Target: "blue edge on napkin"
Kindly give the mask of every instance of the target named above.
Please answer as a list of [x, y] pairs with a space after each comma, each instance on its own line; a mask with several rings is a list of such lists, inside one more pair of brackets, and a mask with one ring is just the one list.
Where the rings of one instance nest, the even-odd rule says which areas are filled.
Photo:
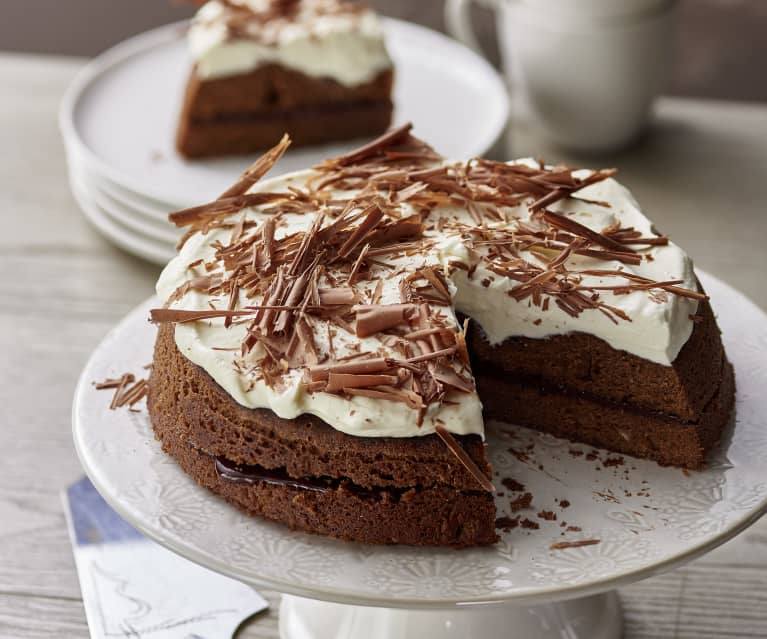
[[248, 617], [267, 608], [267, 602], [251, 587], [192, 563], [149, 539], [126, 522], [108, 505], [85, 476], [67, 488], [62, 495], [90, 632], [91, 639], [111, 639], [121, 637], [135, 639], [231, 639], [237, 629]]

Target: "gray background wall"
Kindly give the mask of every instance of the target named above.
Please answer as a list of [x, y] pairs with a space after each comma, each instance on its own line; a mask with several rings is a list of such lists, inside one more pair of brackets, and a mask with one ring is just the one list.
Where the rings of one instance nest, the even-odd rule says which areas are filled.
[[[672, 93], [728, 99], [767, 101], [767, 84], [764, 73], [767, 66], [767, 0], [680, 0], [680, 27], [670, 89]], [[0, 0], [0, 50], [4, 50], [91, 56], [126, 37], [151, 27], [189, 16], [195, 9], [190, 3], [174, 0]], [[442, 30], [442, 0], [371, 0], [370, 4], [383, 13], [415, 21]], [[494, 46], [492, 18], [489, 13], [477, 10], [477, 23], [487, 42], [491, 57], [497, 56]]]

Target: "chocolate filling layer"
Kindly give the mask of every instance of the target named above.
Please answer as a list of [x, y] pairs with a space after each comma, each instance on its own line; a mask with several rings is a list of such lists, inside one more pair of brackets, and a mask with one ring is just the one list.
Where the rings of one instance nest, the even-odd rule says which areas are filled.
[[306, 106], [301, 106], [288, 109], [278, 109], [231, 113], [219, 113], [212, 117], [192, 117], [191, 121], [196, 124], [214, 124], [258, 122], [262, 122], [287, 118], [308, 118], [330, 113], [358, 113], [362, 111], [372, 111], [389, 110], [392, 106], [390, 100], [370, 101], [365, 101], [334, 103]]
[[[257, 465], [240, 465], [221, 457], [214, 457], [214, 463], [217, 476], [223, 480], [231, 482], [252, 485], [266, 484], [276, 486], [283, 486], [294, 489], [322, 493], [330, 491], [347, 491], [360, 498], [378, 500], [399, 501], [406, 493], [422, 490], [422, 487], [406, 487], [398, 488], [386, 487], [368, 489], [357, 485], [347, 480], [327, 477], [311, 477], [293, 478], [283, 469], [266, 469]], [[484, 491], [456, 491], [466, 494], [482, 494]]]
[[236, 483], [241, 483], [253, 485], [264, 483], [272, 485], [282, 485], [297, 489], [323, 493], [332, 487], [329, 480], [309, 478], [296, 479], [289, 476], [284, 469], [268, 469], [255, 465], [239, 465], [220, 457], [215, 457], [215, 464], [216, 473], [222, 479]]
[[[613, 407], [640, 416], [661, 419], [684, 426], [697, 423], [696, 421], [689, 421], [682, 419], [675, 415], [648, 409], [634, 405], [629, 402], [615, 402], [595, 394], [575, 389], [538, 377], [526, 375], [511, 374], [488, 362], [480, 362], [475, 368], [482, 371], [485, 376], [503, 380], [509, 383], [535, 388], [543, 394], [554, 394], [583, 399], [605, 407]], [[706, 408], [718, 392], [722, 381], [712, 387], [706, 403]], [[724, 368], [727, 364], [726, 360], [722, 359], [720, 369], [721, 369], [720, 380], [724, 374]], [[478, 384], [481, 396], [481, 381], [482, 375], [478, 375]]]

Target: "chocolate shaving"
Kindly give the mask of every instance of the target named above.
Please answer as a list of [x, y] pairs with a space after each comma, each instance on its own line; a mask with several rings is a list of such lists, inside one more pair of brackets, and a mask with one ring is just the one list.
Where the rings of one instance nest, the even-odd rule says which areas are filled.
[[421, 397], [416, 393], [402, 389], [391, 388], [385, 389], [362, 388], [348, 387], [343, 389], [346, 394], [356, 396], [363, 396], [375, 399], [379, 399], [404, 403], [409, 407], [415, 409], [421, 409], [424, 407]]
[[[168, 308], [150, 309], [150, 321], [153, 323], [184, 323], [216, 318], [226, 318], [247, 316], [254, 315], [256, 311], [252, 309], [250, 310], [188, 310]], [[267, 307], [257, 307], [260, 309]]]
[[282, 138], [279, 143], [267, 151], [250, 166], [240, 177], [236, 182], [219, 196], [218, 200], [222, 200], [227, 198], [241, 195], [245, 193], [268, 172], [281, 157], [290, 145], [291, 141], [289, 136], [286, 133]]
[[377, 305], [355, 306], [352, 310], [356, 312], [356, 318], [355, 329], [357, 337], [366, 337], [394, 327], [406, 322], [416, 310], [416, 306], [412, 304], [395, 304], [391, 305]]
[[585, 187], [613, 176], [617, 173], [617, 169], [608, 169], [600, 171], [596, 171], [583, 180], [573, 179], [570, 185], [557, 187], [530, 205], [530, 210], [534, 212], [542, 209], [560, 200]]
[[109, 406], [110, 410], [113, 410], [120, 406], [120, 399], [124, 390], [128, 384], [132, 382], [135, 378], [133, 374], [127, 373], [121, 376], [120, 382], [117, 386]]
[[560, 542], [554, 543], [549, 546], [550, 550], [560, 550], [564, 549], [581, 547], [599, 544], [602, 541], [599, 539], [588, 539], [590, 540], [567, 541]]
[[385, 358], [368, 359], [310, 367], [309, 372], [312, 381], [316, 381], [327, 380], [330, 373], [343, 374], [365, 374], [378, 373], [386, 370], [391, 367]]
[[456, 389], [456, 390], [467, 393], [472, 393], [476, 390], [471, 380], [467, 380], [462, 377], [451, 368], [443, 365], [437, 365], [431, 373], [434, 378], [441, 383]]
[[616, 252], [621, 253], [632, 252], [626, 246], [614, 240], [608, 236], [598, 233], [573, 219], [556, 212], [547, 209], [543, 211], [543, 219], [551, 225], [569, 232], [589, 240], [594, 243]]
[[347, 388], [355, 388], [370, 387], [382, 385], [392, 385], [398, 383], [398, 378], [392, 375], [374, 374], [360, 374], [338, 373], [329, 372], [327, 385], [324, 390], [332, 393], [341, 391]]
[[208, 203], [173, 212], [168, 215], [168, 219], [178, 227], [182, 227], [205, 220], [210, 220], [236, 212], [244, 208], [271, 203], [286, 199], [286, 193], [274, 193], [260, 192], [258, 193], [250, 193], [224, 198]]
[[409, 135], [412, 128], [412, 123], [407, 123], [390, 130], [372, 141], [357, 149], [334, 159], [333, 163], [339, 166], [346, 166], [359, 163], [371, 157], [376, 155], [390, 146], [392, 146], [406, 139]]
[[352, 233], [346, 241], [338, 250], [338, 258], [343, 258], [348, 256], [358, 244], [362, 242], [365, 237], [384, 217], [384, 213], [377, 204], [373, 204], [363, 211], [365, 217], [359, 225]]
[[432, 360], [451, 355], [457, 351], [456, 345], [451, 347], [423, 354], [419, 356], [408, 358], [407, 362], [411, 364]]
[[492, 483], [478, 467], [451, 433], [441, 426], [436, 426], [435, 431], [451, 452], [461, 463], [466, 469], [476, 480], [483, 490], [490, 492], [495, 492], [495, 488]]
[[327, 289], [319, 289], [319, 297], [320, 305], [326, 306], [352, 305], [357, 301], [357, 296], [353, 288], [347, 287], [337, 287], [339, 288]]
[[126, 373], [117, 378], [109, 378], [94, 384], [96, 390], [114, 389], [114, 393], [110, 402], [109, 409], [113, 411], [126, 405], [131, 409], [137, 403], [143, 399], [148, 394], [148, 385], [146, 379], [140, 379], [134, 382], [135, 376], [130, 373]]

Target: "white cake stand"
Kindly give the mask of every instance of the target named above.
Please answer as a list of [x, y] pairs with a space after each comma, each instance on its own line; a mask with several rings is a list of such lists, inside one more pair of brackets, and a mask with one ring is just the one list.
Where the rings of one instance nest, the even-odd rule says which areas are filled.
[[[504, 424], [492, 424], [488, 437], [492, 462], [497, 472], [499, 514], [510, 516], [511, 493], [500, 481], [510, 476], [534, 496], [531, 508], [514, 513], [531, 522], [502, 534], [501, 542], [491, 548], [463, 550], [367, 546], [293, 532], [284, 527], [244, 515], [194, 483], [159, 449], [145, 412], [108, 411], [109, 393], [95, 391], [91, 382], [130, 371], [139, 374], [150, 359], [155, 330], [146, 320], [152, 299], [135, 310], [101, 343], [85, 368], [76, 392], [73, 410], [74, 442], [85, 470], [106, 500], [129, 522], [160, 543], [195, 562], [248, 583], [284, 592], [279, 623], [282, 639], [322, 639], [565, 638], [614, 639], [621, 635], [621, 616], [615, 588], [684, 564], [738, 534], [767, 511], [767, 433], [764, 392], [767, 387], [767, 316], [745, 297], [711, 276], [701, 275], [718, 314], [728, 354], [735, 366], [738, 386], [736, 422], [704, 471], [691, 473], [609, 453]], [[590, 545], [556, 547], [559, 542], [586, 542]]]

